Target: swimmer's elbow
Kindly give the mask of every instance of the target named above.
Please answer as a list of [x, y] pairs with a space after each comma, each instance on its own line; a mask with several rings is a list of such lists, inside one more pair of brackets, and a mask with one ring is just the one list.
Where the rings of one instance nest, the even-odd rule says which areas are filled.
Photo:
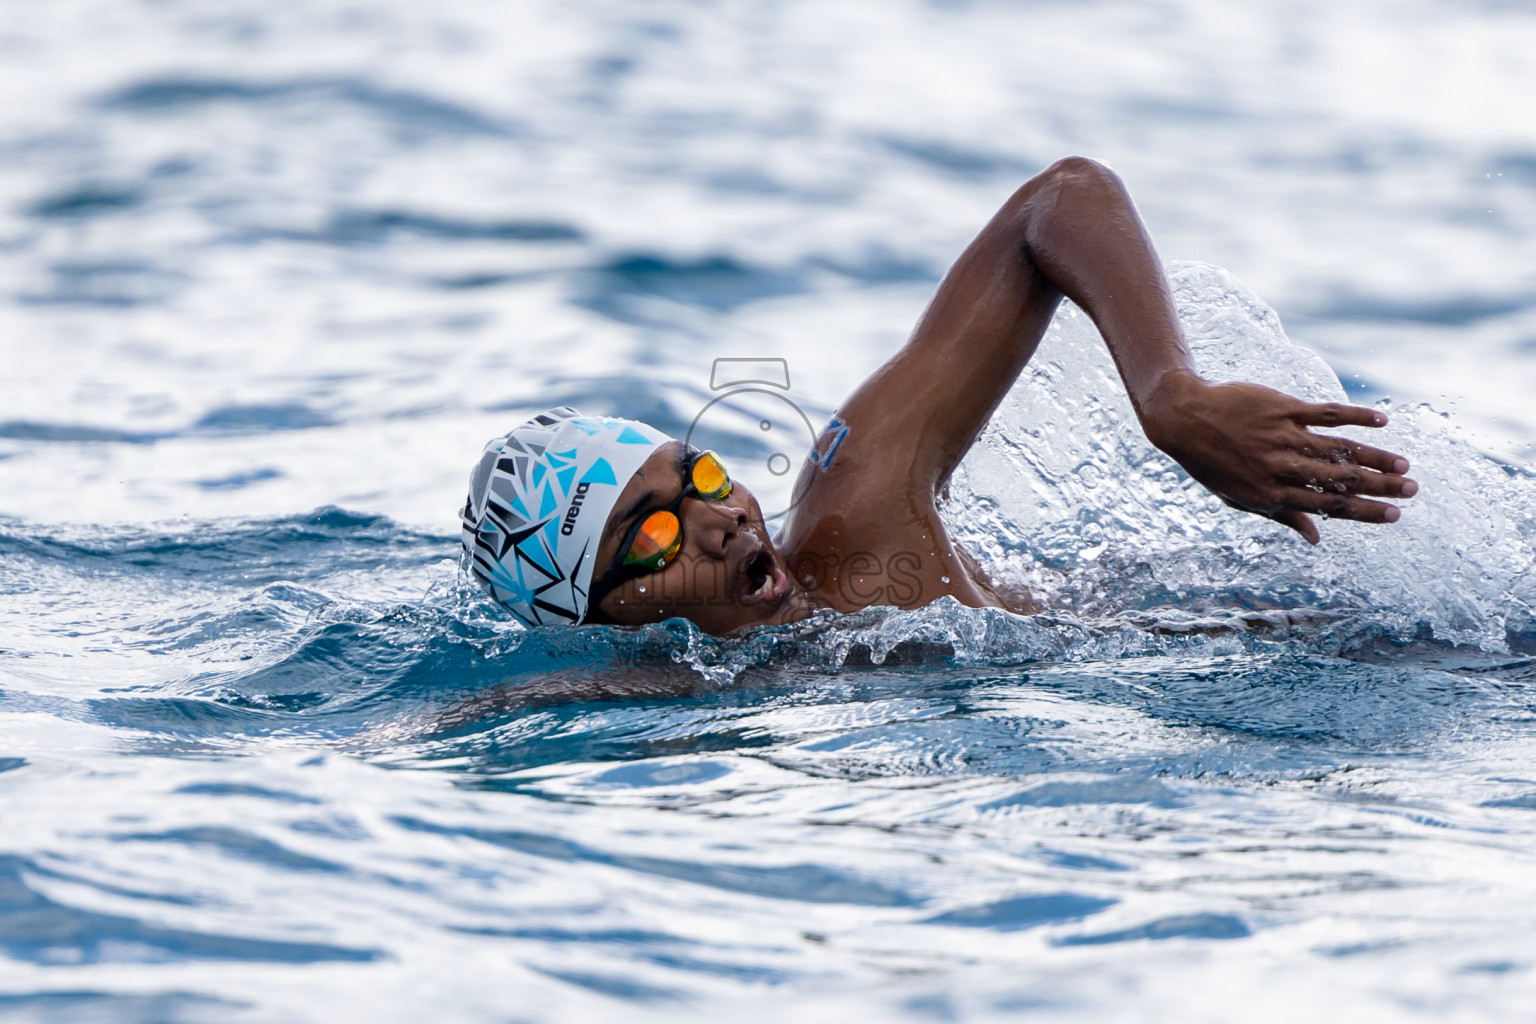
[[1093, 158], [1081, 156], [1069, 156], [1058, 160], [1037, 175], [1037, 179], [1046, 179], [1059, 188], [1093, 191], [1107, 189], [1118, 191], [1123, 188], [1120, 178], [1109, 165]]
[[1085, 156], [1069, 156], [1056, 161], [1030, 180], [1020, 191], [1033, 194], [1046, 193], [1059, 197], [1087, 198], [1123, 195], [1125, 191], [1123, 183], [1117, 173], [1106, 163]]
[[1068, 156], [1056, 161], [1024, 184], [1011, 198], [1009, 206], [1016, 215], [1015, 222], [1028, 239], [1064, 219], [1073, 220], [1128, 202], [1127, 192], [1118, 174], [1104, 162], [1084, 156]]

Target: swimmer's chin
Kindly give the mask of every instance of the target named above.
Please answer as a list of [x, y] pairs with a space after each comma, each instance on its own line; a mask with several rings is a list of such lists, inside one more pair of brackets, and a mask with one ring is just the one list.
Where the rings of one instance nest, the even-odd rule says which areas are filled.
[[770, 601], [765, 600], [753, 605], [743, 605], [743, 611], [751, 613], [748, 619], [740, 624], [717, 632], [721, 634], [740, 634], [757, 628], [793, 624], [833, 610], [830, 606], [796, 585], [793, 579], [784, 574], [784, 582], [776, 587], [775, 597]]
[[770, 541], [765, 541], [741, 563], [740, 580], [734, 599], [736, 605], [742, 608], [748, 620], [721, 632], [738, 633], [761, 626], [786, 624], [809, 618], [825, 606], [797, 584]]
[[734, 624], [716, 623], [709, 625], [695, 621], [696, 625], [713, 635], [737, 635], [759, 628], [789, 624], [807, 619], [821, 611], [825, 606], [799, 587], [782, 566], [774, 564], [761, 579], [744, 581], [741, 592], [734, 596], [733, 606], [740, 611], [740, 621]]
[[616, 600], [615, 616], [603, 612], [593, 623], [600, 625], [638, 625], [670, 619], [685, 619], [708, 634], [719, 636], [738, 634], [758, 628], [793, 623], [810, 617], [826, 606], [797, 583], [770, 542], [746, 531], [728, 563], [729, 575], [723, 586], [709, 593], [697, 592], [665, 598], [660, 594], [645, 596], [633, 604], [621, 597]]

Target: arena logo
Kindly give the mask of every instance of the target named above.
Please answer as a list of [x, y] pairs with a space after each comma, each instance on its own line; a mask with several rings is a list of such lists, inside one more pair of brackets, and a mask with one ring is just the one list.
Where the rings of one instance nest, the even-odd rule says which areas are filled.
[[590, 488], [591, 484], [587, 482], [581, 482], [577, 487], [570, 506], [566, 514], [560, 531], [562, 535], [570, 536], [574, 531], [574, 524], [579, 515], [586, 494]]

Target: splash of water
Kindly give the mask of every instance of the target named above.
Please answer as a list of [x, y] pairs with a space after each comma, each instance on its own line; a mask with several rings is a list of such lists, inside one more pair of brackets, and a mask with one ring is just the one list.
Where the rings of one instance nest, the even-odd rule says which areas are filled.
[[[1351, 626], [1330, 634], [1346, 649], [1361, 631], [1402, 644], [1420, 637], [1502, 653], [1532, 632], [1532, 523], [1526, 511], [1536, 495], [1536, 477], [1480, 453], [1443, 414], [1424, 404], [1395, 406], [1383, 430], [1344, 429], [1339, 433], [1406, 455], [1422, 488], [1396, 525], [1326, 524], [1323, 544], [1314, 550], [1284, 527], [1228, 509], [1146, 442], [1096, 328], [1082, 311], [1068, 304], [1058, 314], [1034, 359], [956, 475], [944, 511], [953, 533], [1003, 579], [1027, 586], [1052, 607], [1095, 617], [1153, 610], [1165, 618], [1297, 609], [1347, 616]], [[1210, 380], [1251, 380], [1317, 403], [1348, 400], [1339, 380], [1318, 355], [1288, 339], [1275, 312], [1225, 270], [1202, 264], [1177, 264], [1171, 270], [1175, 302], [1197, 366]]]

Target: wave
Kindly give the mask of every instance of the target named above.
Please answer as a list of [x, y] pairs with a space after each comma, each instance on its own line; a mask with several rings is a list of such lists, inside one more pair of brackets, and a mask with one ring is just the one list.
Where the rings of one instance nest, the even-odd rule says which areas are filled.
[[[70, 676], [70, 657], [113, 635], [139, 680], [60, 705], [62, 714], [130, 729], [150, 745], [229, 744], [280, 733], [346, 743], [375, 755], [474, 764], [493, 774], [536, 763], [654, 753], [655, 738], [612, 732], [583, 708], [661, 701], [684, 713], [672, 739], [695, 751], [750, 744], [726, 722], [761, 695], [837, 683], [878, 693], [974, 692], [1019, 678], [1184, 725], [1377, 749], [1411, 744], [1472, 714], [1496, 714], [1528, 689], [1536, 645], [1530, 506], [1536, 478], [1480, 453], [1428, 406], [1400, 407], [1375, 442], [1408, 455], [1423, 489], [1394, 527], [1328, 523], [1323, 547], [1314, 550], [1272, 523], [1224, 508], [1145, 442], [1091, 321], [1069, 305], [1057, 316], [1039, 353], [953, 481], [944, 513], [957, 535], [1002, 582], [1032, 589], [1047, 611], [1029, 618], [944, 600], [917, 611], [875, 608], [719, 639], [681, 620], [635, 630], [600, 627], [527, 631], [509, 622], [458, 569], [455, 538], [409, 529], [384, 517], [327, 507], [299, 516], [139, 527], [46, 526], [0, 521], [0, 590], [16, 598], [6, 616], [34, 678]], [[1172, 269], [1176, 303], [1198, 365], [1211, 378], [1256, 380], [1316, 402], [1345, 399], [1338, 380], [1319, 357], [1287, 339], [1276, 314], [1220, 268], [1183, 264]], [[919, 757], [951, 757], [1018, 772], [1035, 763], [980, 727]], [[206, 431], [304, 425], [283, 409], [234, 408], [199, 425]], [[69, 601], [72, 615], [40, 612]]]
[[[28, 653], [26, 682], [55, 679], [51, 698], [32, 685], [0, 697], [0, 705], [108, 727], [140, 750], [166, 752], [231, 751], [279, 738], [342, 748], [392, 764], [446, 767], [487, 784], [537, 766], [764, 749], [778, 761], [821, 774], [1112, 771], [1145, 761], [1135, 750], [1062, 747], [1035, 710], [987, 713], [1048, 698], [1118, 709], [1178, 728], [1215, 729], [1230, 737], [1219, 760], [1209, 749], [1157, 757], [1157, 771], [1182, 776], [1219, 769], [1286, 772], [1351, 750], [1409, 752], [1478, 720], [1483, 734], [1518, 728], [1535, 674], [1530, 660], [1432, 641], [1403, 646], [1373, 613], [1317, 610], [1133, 611], [1090, 617], [1055, 610], [1029, 618], [944, 600], [913, 611], [876, 608], [728, 637], [707, 636], [682, 619], [634, 630], [603, 627], [526, 630], [506, 619], [458, 569], [453, 539], [410, 530], [381, 517], [325, 508], [307, 516], [146, 530], [28, 529], [24, 524], [0, 523], [0, 587], [17, 596], [7, 626], [34, 620], [38, 601], [74, 603], [80, 614], [6, 632]], [[81, 687], [72, 653], [90, 653], [112, 684]], [[827, 730], [818, 709], [861, 708], [859, 727]], [[786, 703], [800, 710], [772, 726], [760, 720]], [[111, 658], [97, 638], [113, 637]], [[1361, 643], [1386, 653], [1363, 657]]]
[[147, 79], [112, 91], [99, 98], [98, 106], [105, 110], [158, 115], [179, 114], [221, 102], [260, 106], [293, 101], [343, 102], [368, 111], [403, 130], [465, 135], [509, 136], [518, 132], [516, 125], [466, 106], [422, 91], [384, 87], [360, 78], [303, 77], [265, 81], [218, 77], [170, 76]]

